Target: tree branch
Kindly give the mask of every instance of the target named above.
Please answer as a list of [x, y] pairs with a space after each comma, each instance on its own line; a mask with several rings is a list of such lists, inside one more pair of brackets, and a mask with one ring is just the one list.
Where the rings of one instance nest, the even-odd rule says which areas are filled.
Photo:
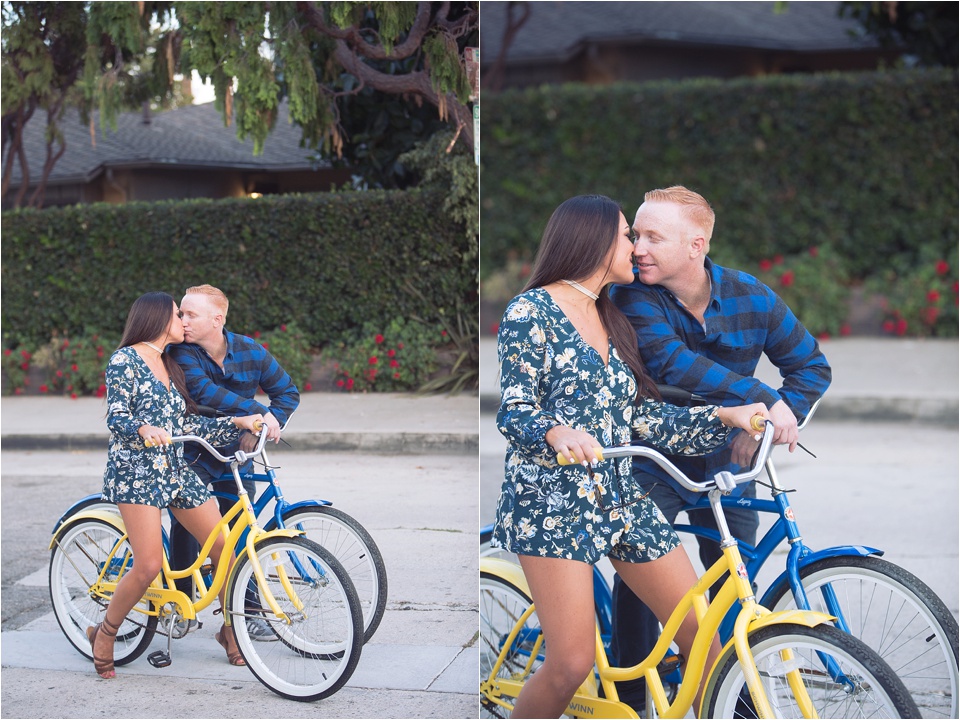
[[361, 55], [369, 59], [382, 60], [397, 60], [409, 57], [418, 52], [423, 39], [430, 27], [432, 16], [430, 2], [419, 2], [415, 20], [406, 38], [388, 54], [381, 45], [373, 44], [364, 39], [359, 28], [355, 26], [343, 29], [333, 27], [326, 22], [322, 10], [317, 8], [315, 2], [302, 2], [298, 3], [311, 26], [319, 32], [338, 41], [343, 41]]

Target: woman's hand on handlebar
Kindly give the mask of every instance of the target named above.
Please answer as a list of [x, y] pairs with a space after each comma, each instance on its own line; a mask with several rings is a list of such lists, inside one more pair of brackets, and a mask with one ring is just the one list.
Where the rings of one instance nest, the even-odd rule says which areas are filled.
[[556, 425], [547, 432], [545, 438], [547, 443], [560, 455], [566, 458], [572, 463], [580, 463], [585, 465], [597, 459], [596, 453], [602, 446], [594, 437], [587, 432], [562, 425]]
[[150, 425], [143, 425], [138, 429], [138, 433], [143, 440], [145, 447], [151, 447], [170, 444], [171, 440], [171, 436], [169, 432], [161, 428]]
[[749, 433], [755, 440], [759, 440], [763, 428], [763, 424], [753, 419], [758, 416], [766, 420], [770, 420], [770, 415], [764, 403], [755, 403], [749, 405], [730, 407], [718, 407], [718, 416], [722, 423], [729, 427], [742, 429]]

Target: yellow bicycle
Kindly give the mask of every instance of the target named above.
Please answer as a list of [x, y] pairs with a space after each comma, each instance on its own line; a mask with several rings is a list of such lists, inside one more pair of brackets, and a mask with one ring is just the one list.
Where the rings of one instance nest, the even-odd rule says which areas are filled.
[[[225, 623], [233, 626], [238, 646], [247, 666], [262, 683], [281, 696], [300, 701], [313, 701], [329, 696], [345, 684], [359, 661], [363, 640], [363, 620], [360, 602], [348, 574], [330, 552], [293, 530], [262, 531], [240, 478], [239, 467], [262, 453], [267, 433], [262, 433], [256, 450], [250, 453], [240, 451], [226, 458], [199, 436], [174, 437], [173, 442], [198, 442], [229, 466], [237, 486], [238, 500], [208, 537], [190, 569], [172, 571], [165, 553], [161, 572], [121, 625], [115, 641], [114, 663], [118, 666], [130, 663], [143, 654], [156, 634], [167, 636], [167, 648], [150, 653], [148, 661], [158, 668], [172, 663], [172, 640], [184, 636], [198, 613], [213, 603], [226, 582]], [[50, 591], [55, 615], [67, 639], [83, 656], [92, 657], [85, 629], [101, 621], [118, 582], [135, 562], [122, 519], [116, 512], [94, 509], [77, 513], [58, 527], [51, 542]], [[244, 547], [228, 575], [227, 563], [220, 563], [209, 587], [200, 582], [201, 594], [197, 600], [176, 589], [175, 580], [186, 577], [197, 577], [219, 533], [225, 537], [225, 548]], [[235, 620], [254, 617], [269, 623], [280, 642], [253, 642], [245, 622]]]
[[[647, 688], [646, 717], [681, 718], [690, 710], [702, 681], [705, 689], [697, 716], [714, 718], [759, 717], [897, 718], [920, 717], [913, 699], [893, 670], [867, 645], [834, 627], [828, 614], [806, 611], [771, 612], [757, 603], [735, 539], [730, 534], [719, 499], [739, 484], [752, 481], [761, 471], [772, 446], [773, 426], [767, 422], [754, 467], [742, 474], [720, 473], [711, 481], [693, 482], [657, 451], [639, 446], [604, 448], [597, 453], [600, 461], [638, 455], [653, 459], [687, 489], [707, 493], [720, 530], [723, 555], [685, 595], [665, 625], [660, 639], [645, 661], [628, 668], [612, 667], [597, 628], [595, 668], [568, 705], [567, 716], [582, 718], [637, 718], [634, 709], [619, 701], [615, 683], [643, 678]], [[493, 717], [506, 717], [525, 683], [543, 661], [546, 648], [528, 587], [519, 564], [499, 558], [482, 557], [480, 591], [480, 700], [482, 709]], [[709, 646], [730, 606], [739, 599], [741, 606], [732, 637], [712, 668], [705, 667]], [[667, 652], [683, 620], [692, 608], [700, 625], [689, 659]], [[674, 697], [670, 698], [661, 677], [680, 667], [683, 679]], [[726, 575], [726, 581], [712, 603], [707, 598], [712, 585]]]

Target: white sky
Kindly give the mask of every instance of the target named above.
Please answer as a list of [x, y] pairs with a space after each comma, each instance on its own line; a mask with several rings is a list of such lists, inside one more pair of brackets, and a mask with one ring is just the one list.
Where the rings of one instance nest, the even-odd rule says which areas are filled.
[[211, 102], [215, 99], [214, 89], [211, 83], [203, 83], [198, 73], [194, 70], [192, 73], [191, 86], [191, 91], [193, 95], [193, 104], [201, 104]]

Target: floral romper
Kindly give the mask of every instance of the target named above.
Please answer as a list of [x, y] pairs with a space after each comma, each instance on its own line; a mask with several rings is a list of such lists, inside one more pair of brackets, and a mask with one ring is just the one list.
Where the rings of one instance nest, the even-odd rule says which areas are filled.
[[186, 415], [186, 401], [172, 383], [169, 390], [156, 377], [132, 347], [123, 347], [113, 353], [106, 370], [107, 401], [108, 405], [107, 424], [111, 434], [102, 495], [106, 501], [159, 507], [194, 508], [203, 504], [210, 496], [206, 486], [184, 460], [182, 443], [146, 448], [137, 430], [146, 424], [162, 428], [172, 435], [197, 434], [215, 445], [224, 445], [236, 439], [241, 432], [229, 418], [208, 418], [197, 415]]
[[606, 555], [629, 562], [644, 562], [660, 557], [679, 545], [678, 538], [657, 507], [632, 480], [630, 457], [597, 463], [592, 479], [583, 465], [560, 466], [544, 435], [558, 423], [584, 430], [605, 446], [630, 444], [632, 434], [669, 453], [694, 455], [710, 451], [725, 443], [730, 431], [718, 419], [716, 406], [683, 408], [648, 399], [634, 404], [637, 387], [634, 375], [610, 343], [608, 364], [581, 336], [546, 290], [536, 287], [515, 298], [507, 308], [499, 329], [498, 348], [500, 367], [501, 405], [497, 418], [499, 430], [508, 440], [504, 475], [492, 544], [518, 554], [571, 559], [594, 564]]

